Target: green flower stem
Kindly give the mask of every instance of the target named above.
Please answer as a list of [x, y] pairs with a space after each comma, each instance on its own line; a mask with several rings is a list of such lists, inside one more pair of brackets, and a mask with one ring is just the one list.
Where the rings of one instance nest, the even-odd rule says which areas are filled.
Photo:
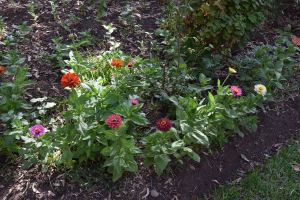
[[221, 85], [223, 87], [226, 82], [230, 76], [230, 75], [229, 73]]

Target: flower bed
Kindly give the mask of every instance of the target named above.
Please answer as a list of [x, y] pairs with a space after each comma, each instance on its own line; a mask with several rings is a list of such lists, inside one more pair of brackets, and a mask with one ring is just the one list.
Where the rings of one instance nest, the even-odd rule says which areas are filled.
[[[285, 89], [283, 84], [293, 73], [296, 66], [294, 57], [299, 49], [299, 38], [295, 36], [281, 37], [272, 45], [254, 46], [247, 52], [234, 56], [216, 52], [216, 47], [222, 47], [223, 42], [231, 31], [226, 29], [228, 33], [214, 43], [215, 47], [209, 45], [210, 36], [203, 46], [199, 46], [203, 51], [198, 51], [189, 46], [190, 35], [168, 39], [164, 54], [167, 59], [163, 60], [152, 57], [146, 59], [124, 55], [114, 47], [96, 56], [83, 57], [76, 51], [71, 51], [60, 81], [61, 86], [69, 92], [68, 97], [60, 102], [53, 102], [46, 97], [30, 99], [30, 104], [22, 99], [22, 92], [29, 84], [26, 80], [27, 69], [8, 64], [0, 67], [0, 74], [13, 77], [14, 83], [2, 83], [0, 91], [1, 96], [0, 119], [8, 124], [8, 130], [1, 136], [0, 151], [10, 155], [17, 153], [23, 157], [23, 167], [26, 168], [39, 163], [45, 172], [49, 167], [60, 167], [69, 169], [82, 163], [97, 162], [111, 174], [114, 181], [118, 180], [125, 171], [136, 172], [139, 167], [137, 160], [142, 160], [143, 165], [152, 166], [157, 174], [161, 175], [172, 160], [182, 163], [182, 157], [187, 156], [196, 161], [200, 161], [199, 152], [203, 149], [208, 149], [212, 144], [223, 145], [229, 136], [235, 133], [241, 136], [250, 131], [255, 131], [257, 126], [256, 112], [258, 107], [263, 107], [263, 103], [273, 99], [276, 90]], [[262, 20], [261, 11], [253, 11], [257, 7], [251, 7], [254, 14], [242, 21], [241, 26], [250, 20], [249, 29]], [[216, 4], [205, 7], [211, 12], [200, 16], [210, 18], [215, 22], [221, 14]], [[204, 67], [194, 67], [199, 64], [190, 57], [206, 62]], [[211, 74], [220, 69], [225, 76], [219, 78]], [[226, 47], [230, 47], [236, 41], [236, 34]], [[15, 59], [22, 63], [22, 59]], [[60, 61], [63, 59], [55, 57]]]
[[[203, 81], [205, 75], [201, 74], [200, 82], [191, 83], [188, 87], [200, 87], [205, 92], [195, 93], [167, 94], [167, 88], [162, 88], [164, 80], [163, 69], [157, 61], [129, 57], [118, 51], [104, 53], [97, 57], [83, 58], [77, 53], [70, 53], [70, 60], [66, 62], [70, 67], [61, 78], [61, 86], [70, 91], [69, 98], [58, 105], [52, 104], [44, 99], [31, 99], [32, 103], [37, 104], [46, 103], [46, 108], [54, 108], [62, 110], [54, 119], [41, 114], [31, 115], [31, 120], [20, 117], [12, 120], [12, 126], [17, 130], [4, 134], [5, 140], [13, 140], [22, 145], [17, 148], [19, 153], [23, 155], [26, 161], [23, 167], [27, 167], [37, 163], [42, 164], [45, 171], [49, 166], [63, 166], [68, 168], [84, 162], [97, 161], [113, 175], [113, 180], [119, 179], [125, 171], [135, 172], [139, 169], [135, 158], [143, 158], [145, 165], [154, 167], [157, 174], [161, 174], [173, 158], [180, 162], [183, 156], [188, 156], [199, 163], [200, 158], [195, 149], [208, 148], [212, 143], [223, 144], [227, 136], [235, 132], [242, 136], [248, 131], [256, 131], [256, 118], [255, 114], [257, 106], [262, 106], [263, 101], [272, 97], [272, 91], [280, 82], [278, 73], [253, 78], [251, 82], [236, 77], [240, 71], [244, 73], [257, 73], [255, 64], [250, 68], [239, 68], [243, 65], [228, 68], [228, 76], [222, 81], [218, 80], [216, 87], [211, 85], [212, 81]], [[260, 47], [254, 51], [255, 58], [250, 59], [256, 62], [260, 59], [259, 52], [267, 49], [276, 53], [279, 49], [282, 53], [267, 60], [271, 63], [279, 62], [283, 64], [282, 74], [293, 65], [292, 56], [297, 48], [292, 43], [285, 40], [287, 47], [280, 46], [274, 47]], [[163, 117], [150, 122], [142, 111], [144, 107], [148, 107], [148, 112], [154, 112], [157, 107], [166, 107], [162, 113]], [[234, 81], [229, 86], [227, 82], [230, 77], [234, 77]], [[267, 71], [272, 69], [263, 61]], [[275, 85], [271, 82], [274, 78], [279, 82]], [[152, 98], [160, 93], [159, 98]], [[290, 51], [287, 55], [286, 50]]]

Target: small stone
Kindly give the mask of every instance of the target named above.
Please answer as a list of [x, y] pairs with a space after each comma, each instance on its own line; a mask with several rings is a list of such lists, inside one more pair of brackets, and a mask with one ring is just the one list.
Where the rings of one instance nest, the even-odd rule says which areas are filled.
[[154, 189], [150, 191], [151, 196], [156, 198], [157, 197], [159, 196], [159, 193]]
[[194, 171], [196, 170], [194, 166], [193, 165], [189, 165], [190, 169]]

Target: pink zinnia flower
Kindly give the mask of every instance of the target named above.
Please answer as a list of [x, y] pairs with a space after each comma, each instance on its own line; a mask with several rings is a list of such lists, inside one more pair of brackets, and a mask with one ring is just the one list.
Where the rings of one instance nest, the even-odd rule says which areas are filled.
[[130, 105], [133, 106], [139, 105], [139, 100], [137, 99], [130, 99]]
[[293, 35], [292, 38], [292, 43], [297, 46], [300, 46], [300, 38], [296, 36]]
[[42, 125], [35, 125], [30, 128], [30, 133], [33, 137], [37, 138], [43, 136], [45, 134], [46, 130]]
[[165, 118], [161, 118], [163, 119], [159, 119], [156, 123], [156, 125], [157, 129], [163, 132], [166, 132], [170, 130], [172, 126], [172, 123], [169, 119]]
[[111, 114], [113, 115], [110, 115], [106, 121], [105, 120], [106, 125], [110, 127], [111, 129], [115, 129], [119, 128], [122, 124], [122, 117], [120, 115], [116, 114]]
[[233, 95], [237, 97], [242, 96], [242, 92], [241, 88], [240, 88], [236, 86], [231, 86], [230, 90]]

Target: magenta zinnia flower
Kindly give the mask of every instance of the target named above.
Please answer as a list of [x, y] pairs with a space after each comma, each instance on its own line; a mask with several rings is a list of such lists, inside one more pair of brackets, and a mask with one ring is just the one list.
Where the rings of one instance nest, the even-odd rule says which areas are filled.
[[230, 90], [233, 95], [237, 97], [242, 96], [242, 89], [236, 86], [231, 86]]
[[139, 105], [139, 100], [137, 99], [130, 99], [130, 105], [132, 106]]
[[157, 129], [163, 132], [166, 132], [170, 130], [172, 126], [172, 123], [169, 119], [165, 118], [161, 118], [163, 119], [159, 119], [156, 123], [156, 125]]
[[41, 125], [35, 125], [30, 128], [30, 133], [33, 137], [37, 138], [42, 136], [44, 135], [46, 131], [45, 127], [44, 127]]
[[116, 114], [111, 114], [113, 115], [110, 115], [106, 121], [105, 120], [106, 125], [110, 127], [112, 129], [116, 129], [120, 127], [122, 123], [122, 118], [121, 116]]

